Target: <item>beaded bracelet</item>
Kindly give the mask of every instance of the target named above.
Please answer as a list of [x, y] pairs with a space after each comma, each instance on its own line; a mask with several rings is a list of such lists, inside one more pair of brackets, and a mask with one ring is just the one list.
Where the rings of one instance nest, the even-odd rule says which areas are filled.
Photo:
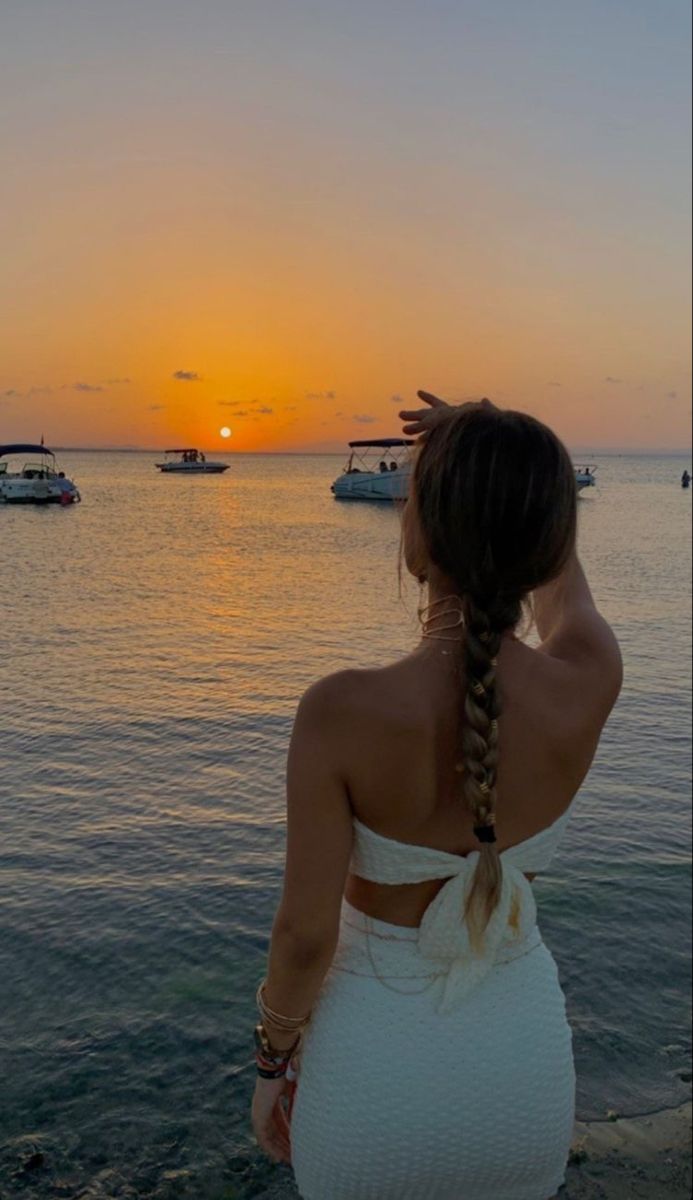
[[286, 1076], [289, 1064], [289, 1059], [276, 1062], [270, 1059], [265, 1059], [258, 1053], [255, 1057], [258, 1076], [263, 1079], [272, 1080], [280, 1079]]
[[265, 1028], [262, 1024], [254, 1028], [255, 1057], [258, 1074], [263, 1078], [270, 1079], [282, 1078], [286, 1073], [291, 1059], [298, 1051], [301, 1041], [301, 1034], [297, 1038], [287, 1050], [279, 1050], [272, 1046]]

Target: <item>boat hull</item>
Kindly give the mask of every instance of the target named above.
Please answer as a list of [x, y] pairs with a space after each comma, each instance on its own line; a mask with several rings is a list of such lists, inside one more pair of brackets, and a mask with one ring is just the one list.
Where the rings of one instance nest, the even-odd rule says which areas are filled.
[[576, 474], [576, 483], [578, 492], [590, 487], [594, 487], [596, 483], [594, 476], [587, 477], [583, 475]]
[[228, 464], [208, 462], [204, 463], [184, 463], [174, 462], [172, 463], [157, 463], [156, 465], [162, 473], [189, 474], [220, 474], [230, 469]]
[[330, 487], [336, 499], [381, 501], [388, 502], [404, 501], [408, 496], [411, 470], [407, 463], [394, 471], [378, 472], [355, 471], [342, 474]]
[[56, 504], [65, 506], [78, 502], [81, 498], [79, 492], [69, 481], [65, 481], [61, 484], [51, 481], [17, 478], [6, 478], [0, 482], [0, 501], [7, 504], [42, 505]]

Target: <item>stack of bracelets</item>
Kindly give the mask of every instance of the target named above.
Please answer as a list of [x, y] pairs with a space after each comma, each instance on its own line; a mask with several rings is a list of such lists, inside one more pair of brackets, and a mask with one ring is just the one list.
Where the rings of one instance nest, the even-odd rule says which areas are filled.
[[[261, 1021], [255, 1028], [255, 1055], [258, 1075], [265, 1079], [279, 1079], [285, 1077], [291, 1060], [298, 1051], [303, 1033], [310, 1019], [310, 1015], [298, 1018], [287, 1017], [272, 1010], [266, 1003], [264, 996], [266, 980], [259, 985], [256, 999]], [[295, 1039], [290, 1048], [282, 1050], [273, 1047], [266, 1029], [266, 1023], [283, 1032], [295, 1034]]]

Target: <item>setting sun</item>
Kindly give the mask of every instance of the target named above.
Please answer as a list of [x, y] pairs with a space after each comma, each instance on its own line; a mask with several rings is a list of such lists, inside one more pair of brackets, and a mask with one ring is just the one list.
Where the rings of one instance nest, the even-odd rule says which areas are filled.
[[232, 432], [230, 428], [225, 426], [220, 429], [220, 434], [222, 438], [228, 438], [231, 436]]

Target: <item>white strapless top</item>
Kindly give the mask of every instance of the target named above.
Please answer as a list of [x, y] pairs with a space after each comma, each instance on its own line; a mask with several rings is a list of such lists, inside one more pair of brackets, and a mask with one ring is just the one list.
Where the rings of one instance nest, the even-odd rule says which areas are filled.
[[502, 852], [501, 859], [503, 880], [500, 901], [487, 927], [481, 952], [472, 949], [464, 913], [479, 854], [476, 850], [465, 857], [427, 847], [406, 843], [380, 835], [354, 817], [354, 842], [351, 869], [354, 874], [374, 882], [397, 885], [444, 879], [448, 880], [426, 910], [419, 929], [418, 949], [425, 958], [435, 961], [446, 976], [440, 1010], [450, 1011], [481, 982], [503, 952], [528, 940], [536, 926], [537, 913], [533, 890], [525, 875], [541, 872], [549, 866], [566, 830], [570, 817], [570, 807], [557, 821], [534, 836]]

